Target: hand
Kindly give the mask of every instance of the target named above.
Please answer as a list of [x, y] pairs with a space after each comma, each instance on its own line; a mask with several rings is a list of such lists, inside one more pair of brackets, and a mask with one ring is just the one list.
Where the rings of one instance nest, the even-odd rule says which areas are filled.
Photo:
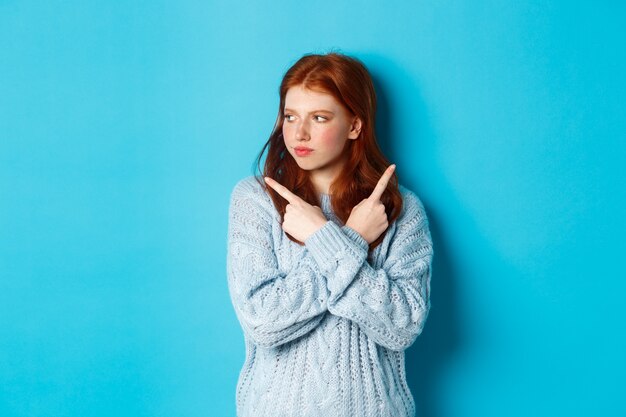
[[327, 220], [320, 207], [311, 205], [290, 191], [285, 187], [276, 181], [268, 177], [265, 177], [265, 182], [280, 195], [290, 203], [286, 206], [282, 229], [300, 242], [304, 242], [307, 238], [326, 224]]
[[387, 186], [389, 181], [392, 176], [396, 166], [393, 164], [388, 167], [382, 175], [370, 196], [362, 201], [352, 209], [350, 216], [346, 222], [346, 226], [350, 227], [359, 233], [369, 244], [375, 241], [389, 226], [384, 204], [379, 200]]

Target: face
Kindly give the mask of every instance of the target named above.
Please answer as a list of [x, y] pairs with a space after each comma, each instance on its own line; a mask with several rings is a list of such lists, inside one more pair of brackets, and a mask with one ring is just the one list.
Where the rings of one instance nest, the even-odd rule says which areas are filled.
[[361, 120], [354, 116], [330, 94], [306, 89], [300, 86], [294, 86], [287, 91], [285, 99], [283, 134], [285, 144], [288, 151], [293, 157], [300, 168], [310, 171], [313, 177], [323, 178], [323, 181], [331, 181], [341, 170], [345, 159], [341, 155], [347, 141], [358, 139], [361, 127]]

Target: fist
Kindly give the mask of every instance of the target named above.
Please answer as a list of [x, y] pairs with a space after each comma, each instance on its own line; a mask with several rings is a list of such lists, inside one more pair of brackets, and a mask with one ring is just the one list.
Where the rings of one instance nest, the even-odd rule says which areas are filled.
[[328, 221], [324, 215], [320, 207], [311, 205], [290, 191], [280, 183], [268, 177], [265, 177], [265, 182], [280, 195], [289, 202], [286, 207], [282, 227], [284, 231], [299, 241], [304, 242], [309, 236], [317, 231]]
[[346, 222], [346, 226], [350, 227], [356, 231], [370, 244], [376, 240], [389, 226], [384, 204], [379, 200], [385, 190], [396, 166], [391, 164], [384, 172], [370, 196], [362, 201], [352, 209], [350, 216]]

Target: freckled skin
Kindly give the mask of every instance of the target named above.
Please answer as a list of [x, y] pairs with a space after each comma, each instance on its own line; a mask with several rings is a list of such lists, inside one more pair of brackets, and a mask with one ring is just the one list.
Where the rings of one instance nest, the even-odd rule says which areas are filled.
[[[360, 133], [361, 123], [360, 119], [350, 114], [348, 110], [332, 96], [326, 93], [306, 89], [300, 86], [294, 86], [288, 90], [285, 99], [285, 117], [283, 125], [283, 136], [286, 147], [301, 169], [311, 171], [312, 180], [320, 192], [327, 193], [330, 185], [345, 163], [342, 152], [347, 141], [357, 139]], [[295, 146], [303, 146], [314, 149], [313, 153], [305, 156], [298, 156], [295, 151]]]
[[[283, 126], [283, 136], [286, 147], [301, 169], [310, 171], [313, 184], [318, 192], [328, 194], [330, 185], [341, 170], [345, 161], [342, 152], [348, 140], [355, 140], [359, 138], [362, 123], [360, 119], [352, 114], [330, 94], [305, 89], [300, 86], [295, 86], [286, 91]], [[283, 230], [301, 242], [305, 242], [314, 233], [324, 226], [328, 221], [320, 208], [309, 204], [272, 178], [266, 177], [265, 182], [288, 201], [282, 225]], [[391, 165], [383, 174], [374, 190], [369, 197], [363, 200], [352, 209], [345, 224], [361, 235], [368, 244], [376, 240], [388, 226], [388, 221], [384, 206], [380, 199], [395, 169], [395, 165]], [[313, 149], [306, 155], [299, 156], [294, 148], [299, 146]]]

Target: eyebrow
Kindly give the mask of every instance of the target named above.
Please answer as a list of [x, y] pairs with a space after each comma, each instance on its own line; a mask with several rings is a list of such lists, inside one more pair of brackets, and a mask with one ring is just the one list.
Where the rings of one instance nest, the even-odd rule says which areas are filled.
[[[318, 110], [314, 110], [310, 112], [309, 113], [309, 114], [314, 113], [326, 113], [334, 115], [335, 113], [331, 111], [327, 110], [320, 109]], [[295, 113], [297, 114], [298, 112], [292, 109], [286, 108], [285, 107], [284, 112], [290, 112]]]

